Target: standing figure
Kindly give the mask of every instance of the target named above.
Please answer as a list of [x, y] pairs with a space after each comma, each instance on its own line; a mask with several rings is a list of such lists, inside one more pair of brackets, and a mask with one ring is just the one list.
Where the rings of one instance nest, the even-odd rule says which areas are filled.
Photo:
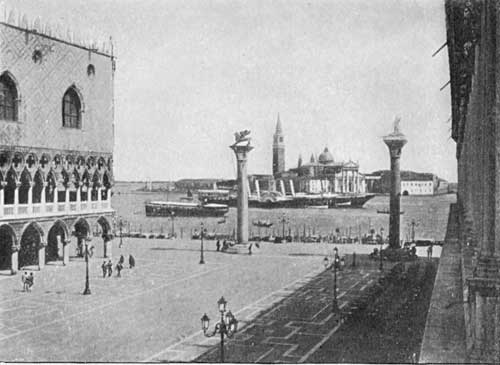
[[220, 250], [220, 240], [217, 240], [216, 245], [216, 251], [219, 252]]
[[113, 268], [112, 267], [112, 262], [110, 259], [107, 264], [108, 276], [109, 277], [113, 276], [112, 275]]
[[119, 263], [123, 266], [125, 260], [123, 255], [121, 255], [119, 261]]
[[117, 273], [117, 277], [121, 277], [121, 271], [123, 268], [123, 266], [121, 262], [117, 262], [119, 263], [116, 266]]
[[23, 286], [23, 292], [27, 291], [27, 285], [26, 281], [27, 277], [27, 272], [24, 272], [21, 277], [22, 282]]
[[135, 260], [134, 258], [130, 253], [129, 258], [129, 265], [130, 269], [134, 268], [135, 266]]
[[105, 278], [107, 274], [107, 264], [105, 260], [104, 259], [102, 266], [101, 266], [103, 273], [103, 278]]
[[427, 256], [429, 260], [432, 258], [433, 250], [433, 246], [432, 244], [428, 246], [427, 251]]
[[32, 287], [34, 283], [34, 276], [33, 272], [30, 272], [30, 273], [25, 280], [27, 285], [27, 291], [30, 292]]
[[249, 255], [252, 255], [252, 244], [250, 244], [248, 248], [248, 251]]

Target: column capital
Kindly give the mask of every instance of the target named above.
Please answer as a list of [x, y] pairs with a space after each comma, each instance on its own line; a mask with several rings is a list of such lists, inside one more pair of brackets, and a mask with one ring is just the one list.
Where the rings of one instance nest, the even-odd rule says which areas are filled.
[[62, 241], [63, 245], [67, 245], [71, 243], [71, 239], [66, 239]]

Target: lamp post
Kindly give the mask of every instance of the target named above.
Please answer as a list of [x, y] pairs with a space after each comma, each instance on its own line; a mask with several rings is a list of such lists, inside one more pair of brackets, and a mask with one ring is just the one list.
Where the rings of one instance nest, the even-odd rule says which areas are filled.
[[202, 222], [201, 224], [200, 237], [201, 241], [200, 254], [200, 260], [199, 264], [205, 264], [204, 257], [204, 249], [203, 242], [204, 230], [204, 226]]
[[216, 324], [213, 333], [207, 333], [209, 326], [209, 322], [210, 320], [206, 313], [201, 318], [203, 332], [206, 337], [212, 337], [220, 333], [221, 342], [220, 343], [220, 362], [223, 363], [224, 361], [224, 336], [231, 338], [237, 330], [238, 322], [230, 310], [226, 314], [226, 307], [227, 303], [223, 296], [217, 301], [221, 317], [220, 321]]
[[329, 269], [332, 270], [333, 274], [333, 295], [332, 310], [334, 313], [338, 311], [337, 292], [337, 270], [339, 269], [340, 265], [340, 260], [338, 254], [338, 250], [335, 246], [334, 251], [334, 255], [333, 262], [329, 262], [331, 261], [326, 256], [324, 259], [324, 263], [325, 269]]
[[123, 245], [122, 232], [123, 226], [123, 222], [122, 218], [120, 218], [119, 222], [119, 226], [120, 240], [119, 247], [120, 249]]
[[83, 294], [84, 295], [90, 295], [91, 293], [89, 279], [89, 260], [88, 243], [90, 240], [90, 238], [84, 238], [85, 242], [85, 253], [86, 271], [86, 275], [85, 288]]
[[380, 263], [379, 268], [382, 272], [383, 270], [383, 257], [382, 252], [384, 239], [383, 241], [383, 235], [384, 229], [382, 228], [380, 228], [380, 253], [379, 251], [380, 259]]

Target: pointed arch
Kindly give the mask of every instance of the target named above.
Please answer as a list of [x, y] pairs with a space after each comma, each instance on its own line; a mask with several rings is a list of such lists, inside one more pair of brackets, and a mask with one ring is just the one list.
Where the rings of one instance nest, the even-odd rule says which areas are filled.
[[18, 89], [18, 83], [10, 72], [6, 71], [0, 75], [0, 120], [18, 121], [18, 104], [20, 99]]
[[41, 197], [42, 195], [45, 182], [45, 175], [42, 169], [38, 168], [35, 173], [33, 179], [33, 203], [38, 204], [36, 203], [41, 203]]
[[2, 224], [0, 227], [0, 270], [4, 270], [11, 269], [11, 255], [14, 250], [18, 247], [16, 234], [13, 228], [8, 224]]
[[19, 194], [19, 204], [27, 204], [29, 200], [29, 191], [32, 185], [32, 183], [33, 179], [31, 174], [27, 167], [25, 167], [21, 173], [20, 179]]
[[68, 88], [64, 94], [62, 101], [62, 127], [81, 129], [82, 121], [83, 100], [79, 91], [74, 84]]
[[17, 188], [18, 180], [18, 175], [14, 168], [12, 166], [7, 172], [5, 182], [6, 180], [6, 185], [4, 189], [4, 204], [6, 205], [10, 205], [14, 204], [14, 200], [15, 190]]

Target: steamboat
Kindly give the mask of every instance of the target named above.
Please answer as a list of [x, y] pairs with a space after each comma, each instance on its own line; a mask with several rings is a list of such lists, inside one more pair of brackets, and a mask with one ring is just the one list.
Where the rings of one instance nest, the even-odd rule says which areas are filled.
[[151, 217], [168, 217], [172, 216], [185, 217], [220, 217], [225, 215], [228, 211], [228, 206], [224, 204], [210, 203], [182, 202], [160, 201], [153, 201], [145, 203], [146, 216]]

